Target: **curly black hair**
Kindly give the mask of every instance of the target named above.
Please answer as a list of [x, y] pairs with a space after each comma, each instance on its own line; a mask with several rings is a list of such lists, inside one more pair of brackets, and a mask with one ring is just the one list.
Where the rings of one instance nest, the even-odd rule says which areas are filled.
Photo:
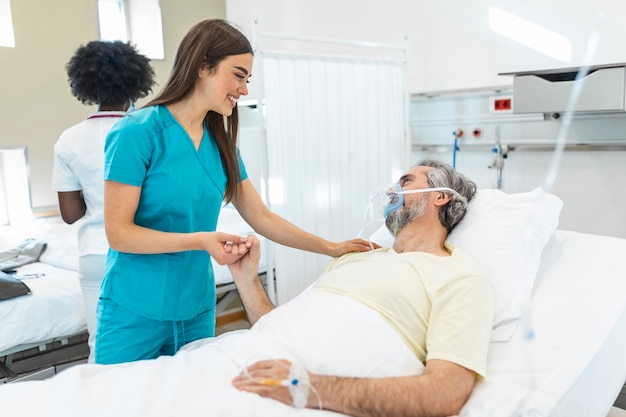
[[154, 84], [154, 71], [150, 64], [150, 59], [139, 53], [134, 46], [128, 42], [116, 41], [92, 41], [84, 45], [80, 46], [65, 67], [72, 93], [82, 104], [119, 105], [145, 97], [151, 92]]

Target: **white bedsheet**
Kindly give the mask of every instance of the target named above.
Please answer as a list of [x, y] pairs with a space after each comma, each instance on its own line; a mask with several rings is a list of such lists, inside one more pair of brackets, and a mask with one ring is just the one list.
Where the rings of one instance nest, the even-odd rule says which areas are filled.
[[[316, 291], [308, 291], [262, 318], [252, 329], [228, 333], [214, 339], [208, 339], [190, 344], [174, 356], [120, 365], [80, 365], [69, 369], [46, 381], [21, 382], [0, 386], [0, 399], [3, 415], [34, 415], [40, 413], [50, 416], [82, 415], [118, 417], [127, 416], [196, 416], [200, 415], [223, 416], [336, 416], [334, 412], [314, 410], [299, 410], [276, 401], [262, 398], [254, 394], [241, 392], [231, 386], [230, 381], [248, 364], [267, 358], [284, 358], [301, 363], [313, 372], [346, 375], [379, 377], [422, 373], [424, 367], [415, 357], [405, 343], [378, 314], [358, 302], [338, 295]], [[327, 308], [319, 310], [321, 304]]]
[[55, 338], [70, 336], [86, 330], [86, 325], [83, 302], [77, 272], [56, 267], [40, 262], [36, 262], [22, 266], [18, 270], [17, 276], [28, 274], [43, 274], [45, 276], [23, 280], [31, 290], [31, 294], [0, 302], [0, 353], [20, 345], [43, 342]]

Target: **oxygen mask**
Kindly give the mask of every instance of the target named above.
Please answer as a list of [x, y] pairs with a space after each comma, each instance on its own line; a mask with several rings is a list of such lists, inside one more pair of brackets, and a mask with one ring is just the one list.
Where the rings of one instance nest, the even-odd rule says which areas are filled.
[[403, 190], [399, 183], [394, 183], [386, 192], [387, 199], [383, 200], [382, 213], [385, 219], [392, 213], [403, 207], [405, 200], [404, 195], [409, 194], [413, 194], [435, 192], [442, 192], [446, 194], [451, 194], [456, 196], [463, 200], [467, 200], [453, 189], [446, 187], [436, 187], [419, 189]]
[[442, 192], [448, 194], [453, 194], [466, 201], [466, 198], [462, 196], [456, 191], [447, 187], [438, 187], [418, 189], [403, 190], [399, 183], [395, 183], [380, 187], [375, 192], [370, 195], [364, 216], [364, 225], [358, 236], [369, 241], [369, 237], [384, 223], [386, 218], [392, 213], [404, 207], [405, 199], [404, 195], [411, 194], [434, 192]]

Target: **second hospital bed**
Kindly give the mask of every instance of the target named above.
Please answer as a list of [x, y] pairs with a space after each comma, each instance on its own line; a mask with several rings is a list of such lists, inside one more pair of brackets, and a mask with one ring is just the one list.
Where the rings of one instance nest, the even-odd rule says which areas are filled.
[[[24, 281], [31, 290], [30, 294], [6, 300], [0, 301], [0, 382], [23, 378], [37, 379], [53, 375], [66, 364], [85, 360], [88, 354], [86, 326], [83, 301], [78, 278], [78, 252], [77, 233], [81, 221], [68, 225], [56, 217], [36, 221], [31, 225], [20, 227], [6, 227], [0, 230], [0, 251], [12, 247], [25, 239], [31, 239], [45, 243], [46, 247], [38, 260], [16, 268], [16, 276], [25, 277]], [[216, 318], [218, 325], [244, 317], [242, 310], [236, 303], [236, 289], [227, 266], [218, 264], [212, 260], [217, 292]], [[218, 221], [218, 230], [243, 235], [251, 234], [252, 230], [231, 205], [222, 208]], [[265, 279], [266, 260], [262, 257], [258, 273]], [[266, 241], [261, 238], [263, 249]]]

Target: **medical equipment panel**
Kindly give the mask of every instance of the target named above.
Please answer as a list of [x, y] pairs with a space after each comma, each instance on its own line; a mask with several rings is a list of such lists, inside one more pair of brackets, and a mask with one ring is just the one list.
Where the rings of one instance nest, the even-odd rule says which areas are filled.
[[[626, 110], [625, 97], [626, 63], [575, 68], [557, 69], [515, 73], [502, 73], [498, 75], [513, 75], [513, 112], [517, 114], [532, 113], [561, 113], [568, 110], [579, 112], [622, 112]], [[572, 96], [576, 97], [576, 101], [570, 103]]]

